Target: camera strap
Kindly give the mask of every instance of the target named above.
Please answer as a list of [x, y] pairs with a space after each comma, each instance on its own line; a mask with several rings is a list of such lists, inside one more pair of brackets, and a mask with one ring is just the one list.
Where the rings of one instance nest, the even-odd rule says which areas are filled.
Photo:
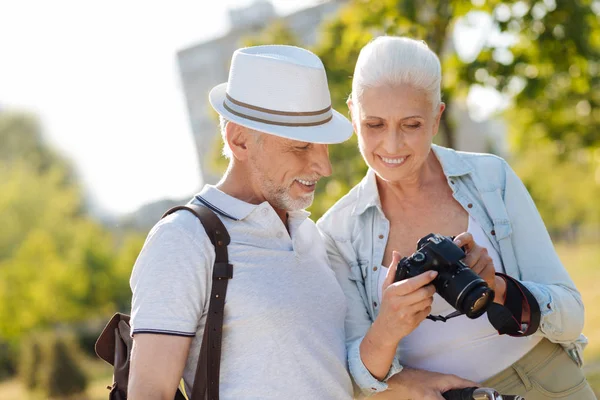
[[455, 311], [455, 312], [449, 314], [445, 316], [437, 315], [429, 315], [425, 318], [436, 322], [439, 321], [445, 322], [448, 320], [452, 318], [464, 315], [463, 313], [459, 311]]
[[[507, 275], [500, 273], [495, 273], [506, 281], [506, 289], [504, 305], [492, 303], [487, 310], [488, 319], [494, 328], [501, 334], [505, 334], [516, 337], [528, 336], [536, 332], [539, 327], [541, 318], [541, 313], [539, 305], [534, 297], [528, 289], [517, 280]], [[524, 309], [529, 315], [529, 321], [523, 321], [523, 313]]]

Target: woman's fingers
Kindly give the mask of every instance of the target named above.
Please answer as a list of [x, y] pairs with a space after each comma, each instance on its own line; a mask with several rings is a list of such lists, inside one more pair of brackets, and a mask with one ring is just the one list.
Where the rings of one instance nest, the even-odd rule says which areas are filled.
[[467, 232], [459, 235], [454, 239], [455, 244], [466, 247], [467, 251], [466, 256], [463, 261], [466, 264], [477, 274], [487, 282], [492, 289], [495, 287], [495, 278], [494, 280], [495, 270], [492, 259], [488, 254], [487, 249], [474, 242], [472, 235]]
[[407, 294], [398, 294], [403, 289], [395, 284], [390, 288], [388, 295], [389, 296], [392, 308], [396, 311], [402, 311], [406, 310], [411, 306], [419, 303], [424, 300], [432, 299], [435, 289], [434, 285], [427, 285]]
[[406, 296], [411, 294], [415, 292], [429, 284], [434, 280], [437, 275], [437, 271], [428, 271], [414, 277], [398, 282], [389, 285], [393, 287], [393, 296]]
[[426, 312], [428, 316], [429, 312], [430, 314], [432, 304], [433, 302], [433, 298], [434, 297], [430, 296], [407, 307], [408, 312], [416, 314], [422, 312]]
[[463, 260], [464, 263], [468, 265], [471, 269], [476, 270], [481, 270], [485, 264], [485, 260], [481, 263], [479, 263], [483, 256], [487, 256], [487, 251], [479, 246], [475, 244]]
[[475, 244], [474, 241], [472, 234], [468, 232], [463, 232], [455, 237], [454, 242], [458, 247], [465, 247], [467, 251], [468, 252], [473, 246]]

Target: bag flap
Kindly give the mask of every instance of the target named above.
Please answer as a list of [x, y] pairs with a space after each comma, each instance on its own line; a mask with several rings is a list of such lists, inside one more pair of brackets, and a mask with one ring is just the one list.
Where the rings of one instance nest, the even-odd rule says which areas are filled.
[[114, 365], [115, 351], [115, 332], [119, 332], [118, 325], [120, 321], [124, 321], [129, 325], [130, 316], [122, 313], [115, 313], [107, 324], [100, 335], [95, 344], [95, 351], [98, 356], [99, 357], [111, 365]]

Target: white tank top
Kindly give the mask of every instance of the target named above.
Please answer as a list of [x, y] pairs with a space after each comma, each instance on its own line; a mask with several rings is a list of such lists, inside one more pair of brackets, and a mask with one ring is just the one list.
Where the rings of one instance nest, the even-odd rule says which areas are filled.
[[[446, 322], [425, 320], [408, 336], [401, 340], [397, 350], [397, 354], [402, 365], [436, 372], [454, 374], [466, 379], [481, 382], [497, 374], [517, 361], [543, 339], [538, 336], [516, 338], [506, 335], [500, 335], [489, 322], [486, 314], [476, 319], [470, 319], [463, 315], [450, 319]], [[502, 273], [502, 264], [499, 256], [480, 226], [475, 220], [469, 217], [468, 229], [477, 244], [486, 248], [493, 261], [496, 270]], [[436, 293], [434, 297], [431, 314], [445, 316], [456, 310]], [[388, 268], [383, 266], [379, 273], [379, 298], [381, 302], [382, 287]]]

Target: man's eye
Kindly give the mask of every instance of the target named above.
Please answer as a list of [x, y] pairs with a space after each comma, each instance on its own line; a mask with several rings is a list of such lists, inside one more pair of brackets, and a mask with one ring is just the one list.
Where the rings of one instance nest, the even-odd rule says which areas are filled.
[[367, 124], [367, 127], [370, 128], [375, 129], [380, 128], [384, 125], [380, 123], [378, 124]]
[[295, 149], [302, 150], [308, 150], [310, 146], [310, 143], [304, 146], [295, 147], [297, 148]]
[[417, 124], [405, 125], [410, 129], [416, 129], [420, 127], [422, 125], [419, 123], [415, 123]]

